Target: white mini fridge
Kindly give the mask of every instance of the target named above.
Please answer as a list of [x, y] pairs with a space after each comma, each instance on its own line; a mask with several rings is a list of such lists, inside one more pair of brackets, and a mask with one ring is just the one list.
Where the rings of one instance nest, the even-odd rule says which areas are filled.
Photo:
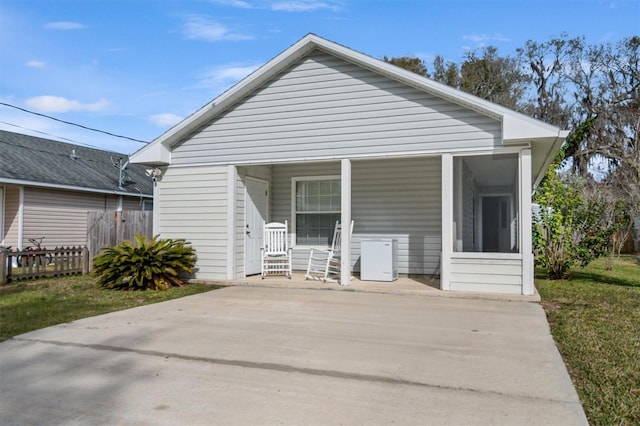
[[398, 277], [398, 270], [397, 266], [398, 252], [397, 248], [398, 244], [396, 239], [361, 239], [361, 263], [360, 268], [362, 281], [395, 281]]

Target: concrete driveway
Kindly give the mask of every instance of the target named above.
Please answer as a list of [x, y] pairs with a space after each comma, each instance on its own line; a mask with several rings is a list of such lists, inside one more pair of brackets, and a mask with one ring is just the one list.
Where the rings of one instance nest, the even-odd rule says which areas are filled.
[[317, 424], [550, 425], [583, 425], [587, 422], [575, 391], [551, 337], [543, 310], [535, 303], [456, 299], [324, 290], [229, 287], [217, 291], [77, 321], [26, 334], [0, 344], [0, 424], [54, 424], [58, 425], [117, 424], [167, 424], [194, 425], [217, 424]]

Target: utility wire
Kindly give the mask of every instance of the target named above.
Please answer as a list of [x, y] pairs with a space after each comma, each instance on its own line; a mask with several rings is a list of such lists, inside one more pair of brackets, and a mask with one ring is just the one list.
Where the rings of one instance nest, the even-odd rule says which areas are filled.
[[88, 130], [105, 134], [115, 137], [126, 139], [144, 144], [148, 144], [149, 142], [125, 136], [119, 135], [105, 131], [89, 127], [75, 123], [63, 120], [43, 114], [28, 110], [8, 103], [0, 102], [0, 105], [10, 107], [16, 109], [35, 115], [43, 117], [63, 123], [79, 127]]
[[0, 121], [0, 124], [5, 124], [14, 127], [33, 132], [58, 139], [64, 140], [72, 143], [96, 149], [103, 150], [102, 148], [96, 146], [81, 142], [68, 138], [51, 134], [46, 132], [41, 131], [25, 127], [4, 121]]
[[[29, 147], [22, 145], [5, 141], [0, 139], [0, 144], [3, 144], [27, 150], [30, 152], [37, 152], [60, 157], [70, 157], [70, 155], [66, 153], [55, 152]], [[77, 156], [73, 159], [77, 161], [79, 160], [91, 162], [96, 163], [110, 163], [114, 166], [114, 161], [111, 159], [110, 161], [102, 160], [96, 160], [80, 156]], [[120, 155], [126, 158], [126, 155], [113, 152], [103, 151], [110, 154]]]

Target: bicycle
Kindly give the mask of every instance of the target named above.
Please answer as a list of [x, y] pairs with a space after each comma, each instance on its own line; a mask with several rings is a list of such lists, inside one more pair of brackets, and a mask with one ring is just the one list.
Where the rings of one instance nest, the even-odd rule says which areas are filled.
[[52, 255], [49, 253], [38, 253], [47, 249], [42, 246], [42, 242], [45, 237], [42, 237], [38, 239], [33, 238], [29, 238], [29, 240], [34, 246], [28, 246], [22, 251], [27, 252], [32, 252], [25, 255], [21, 255], [17, 257], [17, 262], [19, 266], [27, 266], [33, 261], [30, 259], [34, 258], [33, 263], [42, 266], [46, 266], [52, 262]]

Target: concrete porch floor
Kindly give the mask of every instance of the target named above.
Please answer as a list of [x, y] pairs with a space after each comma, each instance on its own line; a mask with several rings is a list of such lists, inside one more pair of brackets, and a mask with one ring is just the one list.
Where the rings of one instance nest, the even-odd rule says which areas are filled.
[[294, 271], [291, 279], [278, 275], [271, 275], [262, 279], [261, 275], [253, 275], [240, 279], [215, 282], [217, 284], [228, 286], [244, 286], [327, 290], [406, 295], [411, 295], [433, 297], [511, 301], [540, 302], [540, 297], [537, 292], [532, 296], [505, 294], [447, 291], [440, 290], [440, 279], [421, 275], [401, 275], [398, 280], [391, 282], [363, 281], [356, 276], [352, 277], [351, 283], [345, 286], [332, 282], [326, 282], [305, 279], [305, 274], [301, 271]]

